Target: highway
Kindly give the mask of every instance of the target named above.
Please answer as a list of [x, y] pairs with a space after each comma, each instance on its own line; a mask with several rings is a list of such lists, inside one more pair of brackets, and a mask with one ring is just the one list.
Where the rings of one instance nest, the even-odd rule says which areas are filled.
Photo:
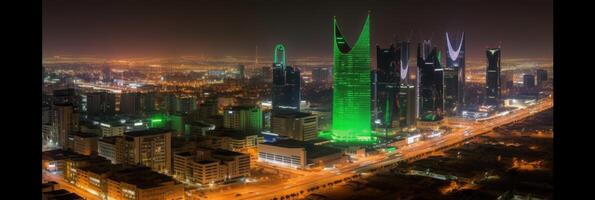
[[252, 199], [279, 199], [283, 196], [294, 193], [302, 194], [292, 198], [303, 197], [309, 194], [308, 189], [317, 186], [321, 189], [323, 185], [357, 175], [361, 172], [369, 171], [387, 166], [395, 165], [399, 160], [411, 161], [422, 158], [436, 151], [440, 151], [446, 148], [454, 146], [474, 137], [487, 133], [497, 127], [516, 122], [553, 107], [553, 100], [548, 98], [531, 106], [513, 111], [505, 115], [498, 116], [485, 121], [473, 123], [472, 127], [462, 128], [458, 128], [449, 134], [428, 140], [418, 142], [404, 147], [397, 151], [403, 156], [399, 157], [389, 157], [385, 154], [375, 155], [364, 158], [333, 171], [310, 172], [297, 177], [293, 177], [280, 184], [274, 185], [255, 184], [245, 185], [227, 190], [221, 190], [214, 192], [206, 192], [207, 198], [189, 198], [192, 199], [241, 199], [245, 200]]

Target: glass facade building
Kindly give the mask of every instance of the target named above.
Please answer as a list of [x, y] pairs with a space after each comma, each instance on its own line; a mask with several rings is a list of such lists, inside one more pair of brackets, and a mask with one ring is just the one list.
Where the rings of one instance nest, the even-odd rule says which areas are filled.
[[443, 117], [443, 98], [444, 100], [443, 91], [443, 69], [440, 63], [441, 58], [441, 54], [436, 47], [431, 47], [431, 41], [427, 40], [422, 44], [418, 44], [418, 56], [417, 60], [418, 72], [418, 82], [419, 108], [418, 116], [421, 121], [440, 121]]
[[445, 98], [444, 102], [445, 112], [446, 115], [456, 115], [464, 105], [464, 97], [465, 75], [465, 38], [464, 31], [459, 39], [452, 40], [449, 36], [448, 32], [446, 32], [446, 47], [447, 52], [446, 67], [444, 70]]
[[370, 34], [369, 25], [370, 17], [368, 13], [360, 35], [352, 48], [348, 45], [337, 24], [336, 19], [334, 19], [333, 56], [334, 65], [333, 70], [333, 94], [332, 117], [332, 140], [342, 142], [368, 142], [373, 141], [371, 129], [371, 73], [370, 58], [371, 54], [370, 47]]
[[300, 94], [301, 83], [300, 70], [296, 67], [287, 66], [286, 61], [286, 55], [285, 48], [282, 44], [278, 44], [275, 48], [273, 68], [272, 103], [273, 109], [273, 113], [291, 113], [300, 111], [300, 107], [301, 93]]
[[501, 56], [501, 52], [499, 48], [489, 48], [486, 52], [487, 59], [486, 76], [486, 96], [485, 103], [486, 105], [499, 106], [500, 102], [501, 93], [500, 89], [501, 85], [500, 75], [501, 67], [500, 62]]

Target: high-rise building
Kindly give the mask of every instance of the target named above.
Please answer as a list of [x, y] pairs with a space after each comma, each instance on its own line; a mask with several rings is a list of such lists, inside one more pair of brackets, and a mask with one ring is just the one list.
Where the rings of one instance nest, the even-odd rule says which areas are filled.
[[333, 93], [332, 116], [332, 139], [336, 141], [349, 142], [362, 142], [373, 141], [371, 129], [371, 81], [370, 77], [371, 73], [370, 58], [370, 32], [369, 28], [370, 20], [369, 12], [361, 32], [353, 48], [349, 46], [345, 38], [341, 32], [337, 23], [336, 18], [333, 19], [334, 27], [333, 50]]
[[536, 83], [535, 85], [535, 76], [530, 74], [527, 74], [523, 75], [523, 85], [528, 88], [532, 88], [535, 87]]
[[168, 94], [164, 94], [164, 104], [163, 106], [166, 111], [170, 113], [172, 113], [176, 112], [178, 105], [178, 99], [176, 95], [172, 93], [166, 93]]
[[393, 122], [398, 121], [398, 106], [397, 97], [399, 92], [400, 72], [399, 66], [400, 68], [399, 60], [400, 53], [392, 44], [390, 48], [384, 49], [377, 45], [377, 61], [376, 78], [377, 82], [376, 89], [376, 102], [377, 118], [375, 124], [386, 133], [390, 132], [394, 126], [399, 125]]
[[417, 61], [418, 71], [417, 75], [418, 85], [419, 106], [418, 117], [421, 121], [440, 121], [443, 117], [443, 101], [444, 97], [443, 92], [443, 69], [440, 62], [441, 58], [441, 54], [436, 47], [432, 47], [430, 40], [425, 40], [423, 44], [418, 44], [417, 52], [418, 56]]
[[188, 113], [192, 111], [196, 110], [197, 105], [196, 98], [193, 96], [180, 96], [178, 99], [178, 107], [177, 111], [183, 113]]
[[273, 108], [273, 113], [292, 112], [299, 112], [300, 108], [301, 92], [300, 93], [301, 83], [300, 70], [296, 67], [287, 66], [286, 61], [286, 53], [285, 48], [282, 44], [278, 44], [275, 48], [275, 51], [273, 67], [272, 104]]
[[150, 130], [136, 131], [124, 133], [124, 136], [116, 138], [116, 162], [123, 164], [138, 164], [149, 167], [154, 171], [166, 173], [171, 173], [172, 162], [171, 139], [171, 132], [163, 129], [148, 129]]
[[259, 132], [262, 128], [262, 113], [259, 107], [253, 106], [236, 106], [234, 107], [230, 107], [225, 109], [223, 117], [223, 123], [225, 128], [229, 128], [249, 132]]
[[142, 111], [146, 113], [152, 112], [156, 110], [155, 104], [156, 102], [156, 93], [154, 92], [151, 92], [147, 93], [143, 93], [141, 97], [142, 97]]
[[[446, 68], [444, 68], [444, 87], [445, 85], [444, 94], [445, 98], [444, 100], [445, 114], [450, 115], [454, 115], [458, 113], [464, 105], [465, 69], [465, 42], [464, 31], [461, 35], [460, 39], [456, 40], [452, 40], [449, 36], [448, 32], [446, 32], [447, 53]], [[453, 43], [458, 44], [457, 46], [453, 46]]]
[[287, 114], [277, 114], [272, 117], [271, 122], [271, 132], [278, 134], [281, 136], [285, 136], [291, 139], [303, 141], [307, 141], [316, 139], [318, 135], [318, 117], [309, 113], [289, 113]]
[[122, 95], [121, 93], [120, 108], [120, 113], [130, 115], [137, 115], [141, 113], [142, 111], [141, 98], [141, 94], [139, 93], [123, 93]]
[[112, 80], [111, 69], [106, 65], [105, 65], [102, 70], [103, 76], [103, 82], [111, 82]]
[[324, 84], [332, 82], [330, 81], [331, 69], [327, 67], [316, 67], [312, 69], [312, 76], [313, 82], [319, 84]]
[[55, 125], [54, 125], [57, 132], [57, 144], [59, 148], [66, 149], [70, 149], [68, 143], [69, 143], [68, 139], [71, 134], [78, 131], [79, 125], [79, 114], [75, 110], [74, 106], [70, 103], [64, 103], [60, 104], [55, 104], [54, 106], [56, 119], [54, 121]]
[[500, 48], [488, 48], [486, 51], [487, 60], [486, 75], [486, 95], [485, 104], [493, 106], [499, 106], [501, 97], [501, 90], [500, 92], [501, 86], [500, 74], [501, 68], [501, 53]]
[[240, 63], [237, 67], [238, 73], [240, 74], [238, 74], [240, 82], [243, 83], [245, 78], [245, 66], [241, 64]]
[[507, 96], [511, 95], [511, 92], [513, 88], [514, 84], [513, 80], [514, 72], [515, 71], [509, 70], [507, 71], [502, 71], [501, 78], [501, 92], [503, 96]]
[[95, 92], [93, 93], [89, 93], [85, 96], [87, 96], [87, 114], [92, 115], [111, 115], [115, 113], [115, 96], [113, 93], [103, 92]]
[[416, 100], [415, 95], [416, 91], [415, 86], [411, 85], [406, 85], [402, 84], [399, 91], [398, 98], [398, 113], [399, 111], [398, 122], [399, 120], [398, 127], [403, 128], [408, 127], [415, 124], [416, 116], [415, 118], [416, 108]]
[[537, 69], [536, 71], [537, 85], [542, 85], [543, 83], [544, 82], [548, 80], [548, 78], [547, 71], [543, 69]]
[[399, 60], [398, 64], [400, 65], [400, 87], [398, 95], [398, 109], [399, 115], [398, 119], [399, 121], [398, 126], [401, 128], [407, 127], [415, 124], [417, 107], [418, 102], [416, 96], [416, 83], [410, 80], [409, 67], [409, 41], [401, 41], [397, 42], [400, 53]]

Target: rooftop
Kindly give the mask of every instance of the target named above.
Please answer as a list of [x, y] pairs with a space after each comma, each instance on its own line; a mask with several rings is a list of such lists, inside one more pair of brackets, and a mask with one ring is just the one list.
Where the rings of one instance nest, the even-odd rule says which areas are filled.
[[103, 137], [100, 139], [99, 140], [99, 141], [111, 144], [115, 144], [116, 142], [116, 138], [120, 137], [122, 136], [106, 136], [108, 137]]
[[99, 136], [93, 133], [78, 132], [73, 134], [73, 135], [80, 137], [86, 138], [90, 138], [99, 137]]
[[255, 133], [250, 133], [239, 130], [231, 129], [222, 128], [224, 129], [219, 129], [211, 130], [206, 133], [207, 136], [224, 137], [229, 137], [235, 139], [245, 139], [246, 137], [258, 135]]
[[42, 159], [45, 160], [61, 160], [71, 158], [82, 157], [86, 157], [85, 155], [79, 154], [72, 151], [59, 149], [55, 149], [57, 150], [53, 150], [42, 152]]
[[294, 113], [279, 113], [274, 115], [274, 117], [281, 118], [299, 118], [315, 116], [313, 114], [304, 112], [296, 112]]
[[151, 129], [136, 131], [128, 132], [124, 133], [124, 135], [132, 137], [136, 137], [149, 136], [162, 134], [171, 132], [169, 130], [158, 128], [154, 128], [156, 129]]
[[278, 140], [275, 142], [270, 143], [266, 143], [264, 144], [270, 145], [287, 148], [304, 148], [307, 153], [306, 152], [307, 158], [308, 160], [329, 155], [338, 153], [342, 153], [342, 150], [337, 148], [330, 147], [321, 145], [315, 145], [315, 144], [311, 142], [301, 141], [290, 139], [284, 139], [282, 140]]
[[210, 160], [204, 159], [202, 160], [195, 161], [196, 163], [201, 164], [208, 164], [218, 162], [220, 161], [214, 160]]

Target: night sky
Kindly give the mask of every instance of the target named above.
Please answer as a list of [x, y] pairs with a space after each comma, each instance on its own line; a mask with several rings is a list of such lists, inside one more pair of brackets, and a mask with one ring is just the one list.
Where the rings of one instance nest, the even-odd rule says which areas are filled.
[[466, 32], [468, 58], [485, 58], [485, 47], [494, 47], [502, 40], [502, 54], [504, 58], [551, 58], [553, 54], [553, 0], [494, 0], [490, 1], [474, 0], [425, 0], [315, 1], [277, 1], [273, 3], [261, 1], [147, 1], [119, 0], [115, 1], [56, 0], [43, 0], [43, 56], [72, 55], [77, 56], [90, 55], [109, 58], [184, 56], [189, 55], [224, 56], [253, 56], [257, 44], [260, 56], [272, 55], [273, 48], [276, 43], [285, 43], [289, 59], [300, 57], [332, 57], [332, 17], [337, 16], [338, 22], [350, 44], [354, 43], [368, 11], [371, 10], [371, 46], [378, 44], [384, 47], [389, 46], [395, 33], [400, 39], [407, 38], [413, 32], [412, 44], [432, 37], [432, 42], [444, 51], [444, 32]]

